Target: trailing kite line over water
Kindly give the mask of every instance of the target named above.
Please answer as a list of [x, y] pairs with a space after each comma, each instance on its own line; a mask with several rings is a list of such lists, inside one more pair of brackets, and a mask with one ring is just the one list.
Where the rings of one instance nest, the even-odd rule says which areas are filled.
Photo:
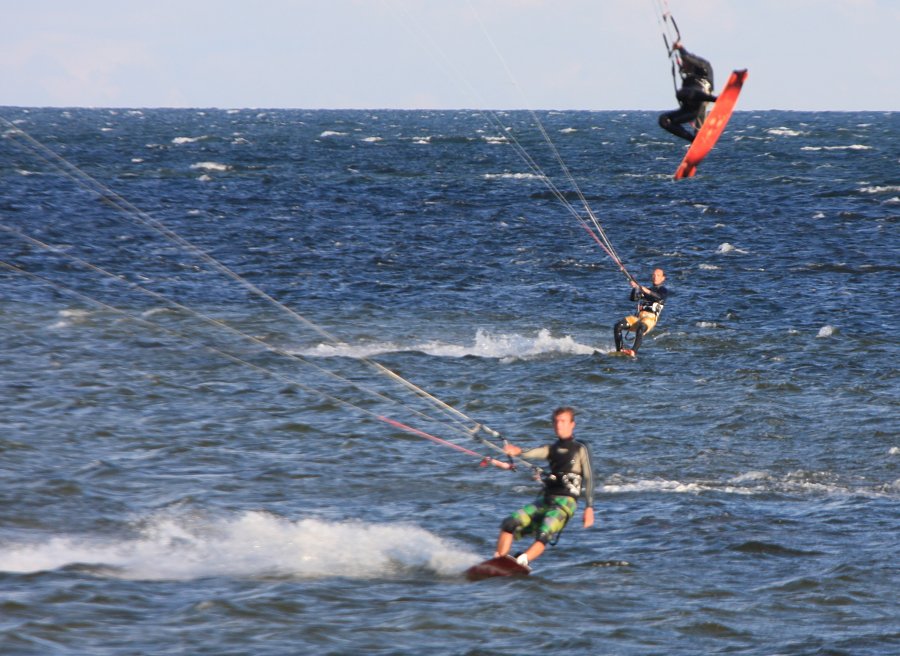
[[[400, 385], [427, 403], [439, 416], [435, 417], [369, 388], [227, 324], [113, 273], [4, 224], [0, 224], [0, 230], [24, 241], [32, 246], [54, 254], [195, 317], [206, 323], [225, 330], [281, 356], [313, 368], [331, 378], [380, 400], [396, 405], [422, 419], [440, 424], [447, 430], [473, 439], [496, 452], [503, 453], [503, 460], [482, 454], [366, 408], [345, 399], [309, 385], [292, 376], [287, 376], [205, 343], [204, 348], [231, 361], [269, 375], [346, 407], [351, 408], [403, 431], [481, 459], [482, 465], [491, 464], [501, 469], [514, 470], [517, 464], [538, 474], [541, 469], [526, 461], [505, 455], [502, 445], [507, 442], [500, 433], [444, 402], [385, 366], [367, 357], [357, 359]], [[7, 127], [2, 137], [23, 151], [54, 169], [83, 189], [89, 191], [124, 216], [160, 234], [230, 279], [335, 345], [341, 341], [320, 326], [276, 299], [109, 188], [5, 118], [0, 115], [0, 125]], [[16, 264], [0, 260], [0, 266], [38, 281], [144, 326], [158, 329], [182, 339], [197, 341], [196, 337], [147, 320], [62, 284], [29, 271]]]

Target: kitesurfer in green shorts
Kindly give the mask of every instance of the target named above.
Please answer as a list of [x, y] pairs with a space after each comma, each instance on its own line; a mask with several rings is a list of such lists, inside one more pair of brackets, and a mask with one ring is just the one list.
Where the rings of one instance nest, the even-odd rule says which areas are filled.
[[553, 543], [575, 512], [578, 498], [583, 494], [586, 505], [583, 516], [583, 527], [588, 528], [594, 523], [593, 502], [593, 476], [590, 452], [587, 445], [572, 438], [575, 425], [574, 410], [570, 407], [560, 407], [553, 412], [553, 424], [558, 439], [555, 443], [523, 451], [520, 447], [508, 443], [504, 448], [507, 454], [531, 460], [547, 460], [551, 470], [542, 476], [544, 488], [541, 494], [534, 502], [523, 507], [512, 514], [503, 521], [494, 557], [501, 557], [508, 554], [514, 541], [526, 534], [534, 535], [535, 539], [525, 552], [517, 556], [517, 561], [525, 566], [543, 553], [548, 543]]

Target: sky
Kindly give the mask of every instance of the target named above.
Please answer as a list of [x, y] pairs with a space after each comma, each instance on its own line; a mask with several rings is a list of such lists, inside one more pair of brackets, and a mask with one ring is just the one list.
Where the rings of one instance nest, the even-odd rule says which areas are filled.
[[900, 111], [900, 0], [152, 0], [0, 0], [5, 28], [0, 47], [0, 106], [307, 108], [667, 110], [675, 106], [673, 85], [657, 10], [666, 1], [679, 26], [685, 48], [712, 61], [719, 89], [732, 69], [750, 69], [738, 110]]

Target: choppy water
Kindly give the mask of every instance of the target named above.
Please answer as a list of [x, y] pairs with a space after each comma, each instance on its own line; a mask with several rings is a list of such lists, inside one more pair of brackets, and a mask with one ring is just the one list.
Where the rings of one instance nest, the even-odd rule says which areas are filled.
[[[0, 230], [0, 259], [28, 272], [0, 269], [0, 650], [4, 654], [702, 654], [900, 654], [897, 551], [900, 518], [897, 341], [894, 330], [900, 185], [900, 119], [892, 113], [739, 113], [694, 180], [670, 180], [684, 150], [645, 112], [553, 112], [540, 117], [630, 270], [644, 280], [656, 265], [667, 269], [672, 297], [636, 361], [609, 357], [612, 323], [631, 310], [627, 282], [485, 116], [476, 112], [4, 109], [2, 114], [116, 194], [339, 339], [333, 343], [208, 265], [187, 247], [139, 224], [136, 211], [119, 212], [28, 151], [7, 127], [0, 143], [0, 224], [45, 242], [46, 248]], [[552, 438], [548, 413], [562, 403], [579, 408], [577, 436], [592, 444], [598, 477], [597, 525], [587, 532], [576, 521], [526, 579], [466, 583], [460, 572], [492, 552], [499, 522], [536, 490], [526, 474], [479, 468], [476, 459], [390, 428], [367, 413], [383, 413], [451, 440], [460, 435], [419, 417], [422, 403], [364, 364], [371, 357], [524, 446]], [[499, 116], [548, 175], [568, 189], [527, 113]], [[402, 400], [394, 406], [315, 367]], [[203, 321], [199, 314], [223, 321], [258, 342]], [[175, 308], [128, 283], [139, 285], [182, 304]], [[83, 267], [82, 259], [123, 279]]]

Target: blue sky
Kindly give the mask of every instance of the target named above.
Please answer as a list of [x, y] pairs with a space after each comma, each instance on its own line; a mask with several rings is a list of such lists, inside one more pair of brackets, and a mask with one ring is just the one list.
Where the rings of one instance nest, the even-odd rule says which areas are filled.
[[[234, 0], [2, 0], [5, 31], [0, 47], [0, 106], [400, 108], [668, 109], [674, 104], [672, 82], [656, 15], [655, 0]], [[748, 68], [751, 73], [738, 109], [841, 110], [900, 110], [900, 0], [668, 0], [687, 47], [712, 61], [719, 87], [733, 68]]]

